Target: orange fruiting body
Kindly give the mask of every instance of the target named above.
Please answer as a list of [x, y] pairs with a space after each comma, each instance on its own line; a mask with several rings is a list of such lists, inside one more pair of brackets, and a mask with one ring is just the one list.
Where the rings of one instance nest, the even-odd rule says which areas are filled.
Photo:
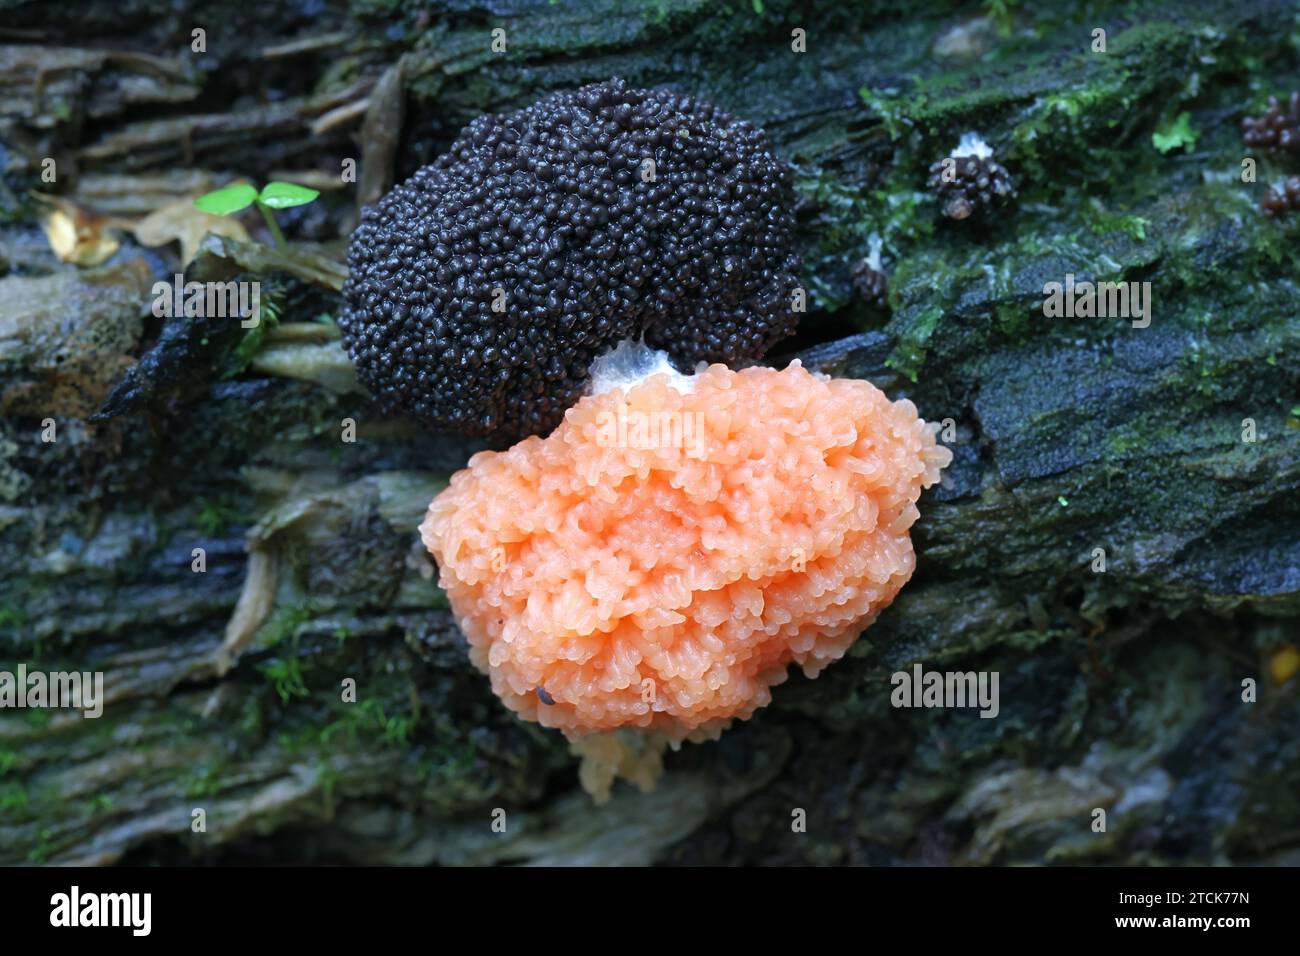
[[674, 742], [708, 737], [766, 704], [792, 663], [812, 677], [843, 654], [910, 577], [916, 562], [909, 535], [921, 489], [934, 483], [950, 457], [909, 400], [892, 402], [869, 382], [817, 376], [796, 363], [786, 369], [709, 367], [690, 379], [655, 373], [636, 385], [582, 398], [548, 438], [530, 437], [504, 452], [479, 452], [432, 503], [420, 529], [470, 646], [472, 660], [511, 710], [574, 738], [622, 728], [639, 728]]

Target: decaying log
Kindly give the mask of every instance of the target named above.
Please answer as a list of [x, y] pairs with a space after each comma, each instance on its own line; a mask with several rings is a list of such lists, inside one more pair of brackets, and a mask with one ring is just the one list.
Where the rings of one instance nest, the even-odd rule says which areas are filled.
[[[1298, 219], [1260, 217], [1257, 192], [1286, 159], [1262, 156], [1259, 186], [1241, 182], [1240, 115], [1295, 77], [1291, 8], [1278, 0], [1134, 5], [1082, 26], [1052, 3], [1017, 4], [1005, 25], [931, 5], [723, 5], [670, 0], [650, 5], [513, 3], [475, 10], [354, 11], [316, 26], [275, 19], [234, 45], [209, 21], [215, 55], [246, 71], [291, 63], [311, 84], [276, 102], [195, 106], [187, 74], [85, 49], [45, 21], [70, 72], [48, 80], [32, 114], [34, 40], [0, 48], [0, 103], [23, 101], [9, 128], [72, 152], [95, 173], [70, 187], [125, 215], [142, 194], [189, 188], [187, 160], [254, 178], [316, 149], [327, 173], [352, 151], [369, 194], [435, 156], [472, 116], [613, 74], [700, 94], [763, 126], [795, 172], [811, 309], [786, 353], [833, 374], [866, 377], [944, 425], [956, 461], [921, 506], [918, 574], [846, 658], [814, 681], [792, 676], [766, 710], [713, 743], [682, 748], [655, 795], [622, 788], [598, 810], [578, 791], [573, 759], [560, 737], [512, 719], [474, 669], [414, 528], [431, 496], [478, 446], [381, 413], [352, 380], [331, 324], [343, 275], [340, 241], [287, 251], [210, 236], [186, 278], [257, 278], [282, 325], [272, 334], [148, 319], [148, 286], [178, 264], [129, 242], [100, 272], [83, 273], [42, 253], [24, 195], [35, 168], [10, 172], [0, 225], [0, 665], [103, 671], [108, 702], [101, 719], [41, 710], [0, 713], [0, 861], [726, 862], [1297, 862], [1300, 851], [1300, 684], [1287, 669], [1300, 639], [1300, 317], [1296, 312]], [[946, 222], [924, 188], [926, 170], [974, 128], [1018, 180], [1019, 202], [980, 224]], [[914, 666], [1000, 673], [1000, 715], [890, 707], [891, 676]], [[1044, 317], [1044, 287], [1068, 274], [1094, 281], [1150, 282], [1151, 320]], [[96, 329], [100, 401], [81, 408], [57, 360], [69, 324]], [[893, 313], [882, 319], [851, 299], [850, 274], [875, 235], [882, 239]], [[365, 125], [401, 134], [358, 151], [343, 126], [315, 143], [311, 122], [370, 96]], [[135, 100], [119, 85], [89, 95], [66, 77], [129, 73], [145, 85]], [[1185, 110], [1198, 139], [1162, 154], [1151, 137]], [[62, 101], [103, 120], [86, 135], [42, 111]], [[154, 29], [187, 36], [186, 4], [168, 4]], [[355, 195], [342, 191], [321, 229], [345, 223]], [[1108, 53], [1089, 51], [1092, 27], [1107, 30]], [[506, 29], [507, 53], [491, 52], [491, 27]], [[505, 837], [489, 829], [496, 808], [511, 820]], [[807, 30], [807, 53], [791, 50], [794, 27]], [[1104, 834], [1090, 828], [1096, 807], [1110, 814]], [[791, 832], [792, 810], [806, 811], [807, 832]], [[43, 419], [56, 420], [58, 441], [42, 441]]]

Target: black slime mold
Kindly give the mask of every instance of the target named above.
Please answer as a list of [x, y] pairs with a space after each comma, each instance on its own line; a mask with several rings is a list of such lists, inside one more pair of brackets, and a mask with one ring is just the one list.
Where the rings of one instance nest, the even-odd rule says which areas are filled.
[[616, 79], [544, 98], [517, 112], [479, 117], [465, 128], [450, 150], [367, 209], [351, 241], [340, 327], [362, 383], [388, 407], [403, 409], [434, 428], [502, 437], [547, 433], [583, 392], [593, 360], [623, 339], [638, 339], [667, 352], [682, 372], [699, 363], [756, 358], [795, 328], [792, 300], [801, 262], [790, 246], [794, 199], [787, 167], [772, 154], [762, 131], [700, 100], [667, 92], [635, 90]]

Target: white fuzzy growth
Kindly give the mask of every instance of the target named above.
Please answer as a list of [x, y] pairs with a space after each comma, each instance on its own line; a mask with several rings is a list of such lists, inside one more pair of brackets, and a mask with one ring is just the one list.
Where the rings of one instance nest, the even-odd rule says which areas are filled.
[[981, 159], [987, 159], [993, 157], [993, 150], [977, 132], [967, 132], [962, 136], [958, 146], [951, 155], [955, 158], [961, 158], [972, 156]]
[[613, 350], [598, 357], [593, 363], [591, 369], [591, 382], [588, 393], [594, 395], [602, 394], [614, 388], [621, 388], [625, 391], [639, 384], [652, 375], [663, 373], [669, 375], [669, 385], [684, 393], [692, 391], [694, 386], [693, 376], [682, 375], [673, 368], [666, 352], [650, 348], [642, 341], [622, 340]]
[[879, 272], [883, 271], [881, 256], [883, 245], [881, 237], [876, 233], [872, 233], [869, 237], [869, 252], [866, 262], [869, 268], [875, 271]]

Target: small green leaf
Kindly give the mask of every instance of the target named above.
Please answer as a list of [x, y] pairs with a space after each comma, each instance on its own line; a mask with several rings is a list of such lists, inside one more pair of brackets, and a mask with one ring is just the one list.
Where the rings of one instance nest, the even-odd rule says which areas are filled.
[[1189, 113], [1185, 111], [1177, 116], [1172, 122], [1166, 122], [1160, 125], [1152, 135], [1153, 144], [1163, 155], [1175, 149], [1186, 146], [1194, 146], [1200, 133], [1191, 128]]
[[208, 193], [194, 200], [194, 207], [205, 213], [222, 216], [231, 214], [247, 207], [257, 200], [258, 196], [257, 190], [252, 186], [247, 184], [233, 184]]
[[275, 209], [286, 208], [307, 204], [311, 202], [319, 196], [319, 191], [310, 188], [282, 181], [272, 181], [265, 185], [257, 199], [262, 205]]

